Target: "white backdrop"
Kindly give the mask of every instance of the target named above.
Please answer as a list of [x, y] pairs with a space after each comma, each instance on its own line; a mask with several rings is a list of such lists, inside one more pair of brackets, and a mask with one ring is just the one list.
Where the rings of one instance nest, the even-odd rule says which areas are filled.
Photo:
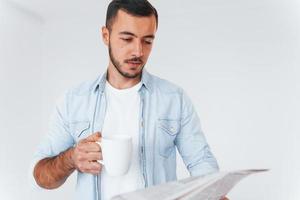
[[[250, 177], [244, 180], [228, 195], [231, 199], [258, 200], [295, 200], [300, 198], [299, 188], [300, 184], [300, 162], [298, 157], [300, 137], [299, 132], [300, 70], [300, 4], [295, 0], [255, 1], [196, 1], [188, 0], [156, 1], [152, 1], [159, 13], [159, 29], [152, 54], [146, 67], [151, 72], [178, 84], [185, 89], [191, 98], [200, 116], [203, 128], [209, 143], [220, 164], [221, 170], [228, 170], [250, 168], [271, 168], [270, 172]], [[63, 12], [53, 12], [52, 18], [31, 12], [17, 5], [0, 1], [0, 96], [0, 156], [0, 198], [5, 200], [26, 199], [72, 199], [76, 177], [72, 176], [60, 189], [52, 191], [40, 191], [32, 190], [27, 181], [27, 172], [34, 149], [47, 129], [48, 120], [56, 99], [68, 88], [88, 79], [92, 79], [105, 70], [108, 62], [107, 51], [101, 40], [99, 30], [104, 23], [107, 1], [91, 1], [86, 6], [85, 1], [76, 1], [76, 6], [66, 6], [62, 8]], [[187, 173], [180, 161], [178, 169], [179, 178], [187, 177]]]

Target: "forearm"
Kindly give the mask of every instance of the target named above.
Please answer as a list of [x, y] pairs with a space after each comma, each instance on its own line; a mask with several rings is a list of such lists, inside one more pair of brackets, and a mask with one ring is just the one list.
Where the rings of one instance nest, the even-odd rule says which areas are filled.
[[54, 157], [42, 159], [36, 165], [34, 169], [34, 177], [36, 181], [39, 186], [48, 189], [53, 189], [57, 188], [63, 184], [69, 176], [75, 169], [75, 167], [74, 163], [72, 159], [73, 148], [70, 148], [64, 152]]

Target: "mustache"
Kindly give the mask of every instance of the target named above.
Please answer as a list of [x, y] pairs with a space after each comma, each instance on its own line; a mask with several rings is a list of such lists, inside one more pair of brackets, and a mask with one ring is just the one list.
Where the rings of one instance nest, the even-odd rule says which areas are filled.
[[125, 61], [126, 63], [131, 62], [138, 62], [143, 63], [142, 59], [138, 57], [137, 57], [130, 59], [126, 59]]

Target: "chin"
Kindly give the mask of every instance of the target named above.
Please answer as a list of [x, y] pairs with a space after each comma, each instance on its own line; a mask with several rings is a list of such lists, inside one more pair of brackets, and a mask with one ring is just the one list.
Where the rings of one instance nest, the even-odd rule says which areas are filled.
[[133, 72], [122, 72], [122, 75], [126, 77], [127, 78], [135, 78], [142, 74], [142, 70], [138, 71], [140, 72], [131, 73]]

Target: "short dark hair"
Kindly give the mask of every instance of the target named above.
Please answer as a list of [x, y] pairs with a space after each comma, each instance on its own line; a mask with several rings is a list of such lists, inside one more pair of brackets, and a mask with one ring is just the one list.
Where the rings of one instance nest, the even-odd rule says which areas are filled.
[[129, 14], [133, 15], [134, 16], [142, 16], [140, 17], [154, 15], [156, 19], [156, 29], [158, 26], [158, 15], [156, 9], [146, 0], [112, 0], [110, 4], [108, 5], [106, 17], [106, 26], [110, 31], [112, 26], [112, 25], [117, 14], [119, 10], [122, 10]]

